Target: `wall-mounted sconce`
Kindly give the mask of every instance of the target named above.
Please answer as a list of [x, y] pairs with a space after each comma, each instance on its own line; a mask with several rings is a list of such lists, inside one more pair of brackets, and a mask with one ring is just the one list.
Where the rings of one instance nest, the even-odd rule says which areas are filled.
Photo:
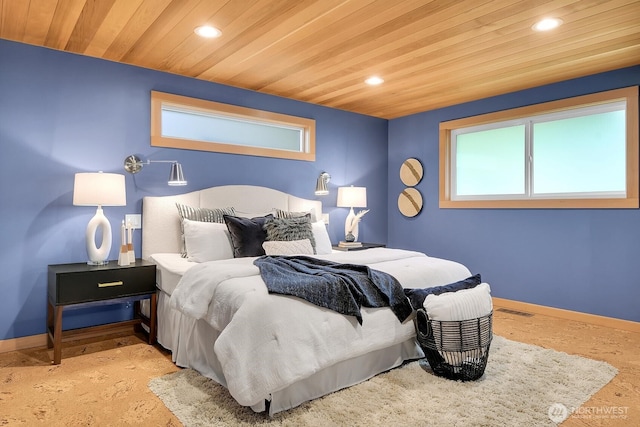
[[148, 165], [152, 163], [171, 163], [170, 178], [169, 176], [168, 185], [173, 186], [183, 186], [188, 184], [184, 177], [181, 164], [174, 160], [147, 160], [146, 162], [142, 162], [140, 158], [135, 155], [130, 155], [124, 159], [124, 169], [128, 172], [134, 174], [139, 172], [144, 165]]
[[327, 185], [331, 178], [329, 173], [323, 171], [318, 177], [315, 191], [315, 195], [321, 196], [322, 195], [328, 195], [329, 193]]

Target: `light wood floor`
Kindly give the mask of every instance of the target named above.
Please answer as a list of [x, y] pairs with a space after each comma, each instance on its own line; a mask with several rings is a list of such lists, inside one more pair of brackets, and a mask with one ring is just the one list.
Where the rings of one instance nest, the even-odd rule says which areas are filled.
[[[51, 352], [41, 348], [0, 354], [0, 426], [114, 426], [133, 425], [156, 426], [180, 426], [179, 422], [147, 387], [148, 380], [177, 370], [167, 352], [158, 347], [146, 345], [142, 336], [127, 332], [123, 334], [65, 343], [62, 364], [53, 366], [50, 362]], [[494, 333], [512, 340], [524, 342], [608, 362], [619, 370], [618, 375], [582, 407], [580, 417], [570, 417], [561, 426], [640, 426], [640, 334], [554, 318], [538, 314], [528, 317], [496, 311], [494, 315]], [[626, 417], [613, 419], [609, 414], [611, 407]]]

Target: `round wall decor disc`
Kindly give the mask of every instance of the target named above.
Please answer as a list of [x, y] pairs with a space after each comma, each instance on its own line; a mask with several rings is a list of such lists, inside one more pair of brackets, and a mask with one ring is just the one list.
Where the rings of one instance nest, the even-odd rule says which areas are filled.
[[398, 207], [400, 211], [404, 216], [409, 217], [413, 217], [417, 215], [421, 210], [423, 205], [423, 200], [421, 194], [417, 189], [413, 188], [405, 188], [400, 194], [398, 198]]
[[418, 184], [421, 180], [423, 176], [423, 167], [421, 163], [418, 159], [412, 158], [407, 158], [403, 163], [400, 168], [400, 178], [403, 183], [408, 186], [414, 186]]

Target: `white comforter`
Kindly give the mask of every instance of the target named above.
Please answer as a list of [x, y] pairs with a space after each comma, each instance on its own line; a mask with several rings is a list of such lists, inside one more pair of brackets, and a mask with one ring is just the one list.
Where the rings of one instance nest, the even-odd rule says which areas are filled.
[[[231, 260], [206, 262], [195, 266], [186, 272], [171, 296], [171, 305], [186, 315], [198, 319], [204, 319], [221, 334], [214, 344], [214, 352], [221, 365], [230, 394], [242, 405], [251, 406], [269, 398], [270, 393], [284, 388], [338, 362], [405, 341], [415, 335], [413, 323], [409, 320], [401, 324], [389, 308], [362, 308], [363, 324], [359, 325], [356, 319], [314, 305], [295, 297], [269, 294], [257, 268], [253, 264], [254, 258], [240, 258]], [[419, 288], [446, 284], [463, 279], [471, 275], [467, 268], [456, 262], [429, 257], [421, 253], [394, 249], [377, 248], [364, 251], [341, 252], [317, 257], [338, 262], [364, 264], [395, 276], [405, 288]]]

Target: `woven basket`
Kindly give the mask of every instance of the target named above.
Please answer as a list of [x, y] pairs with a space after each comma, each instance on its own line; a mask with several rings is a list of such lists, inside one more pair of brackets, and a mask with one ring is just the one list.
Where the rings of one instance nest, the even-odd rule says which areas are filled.
[[469, 381], [479, 379], [484, 373], [488, 359], [490, 345], [492, 340], [492, 313], [486, 316], [474, 319], [459, 321], [439, 321], [429, 319], [424, 309], [418, 309], [415, 324], [418, 341], [434, 374], [453, 380]]

